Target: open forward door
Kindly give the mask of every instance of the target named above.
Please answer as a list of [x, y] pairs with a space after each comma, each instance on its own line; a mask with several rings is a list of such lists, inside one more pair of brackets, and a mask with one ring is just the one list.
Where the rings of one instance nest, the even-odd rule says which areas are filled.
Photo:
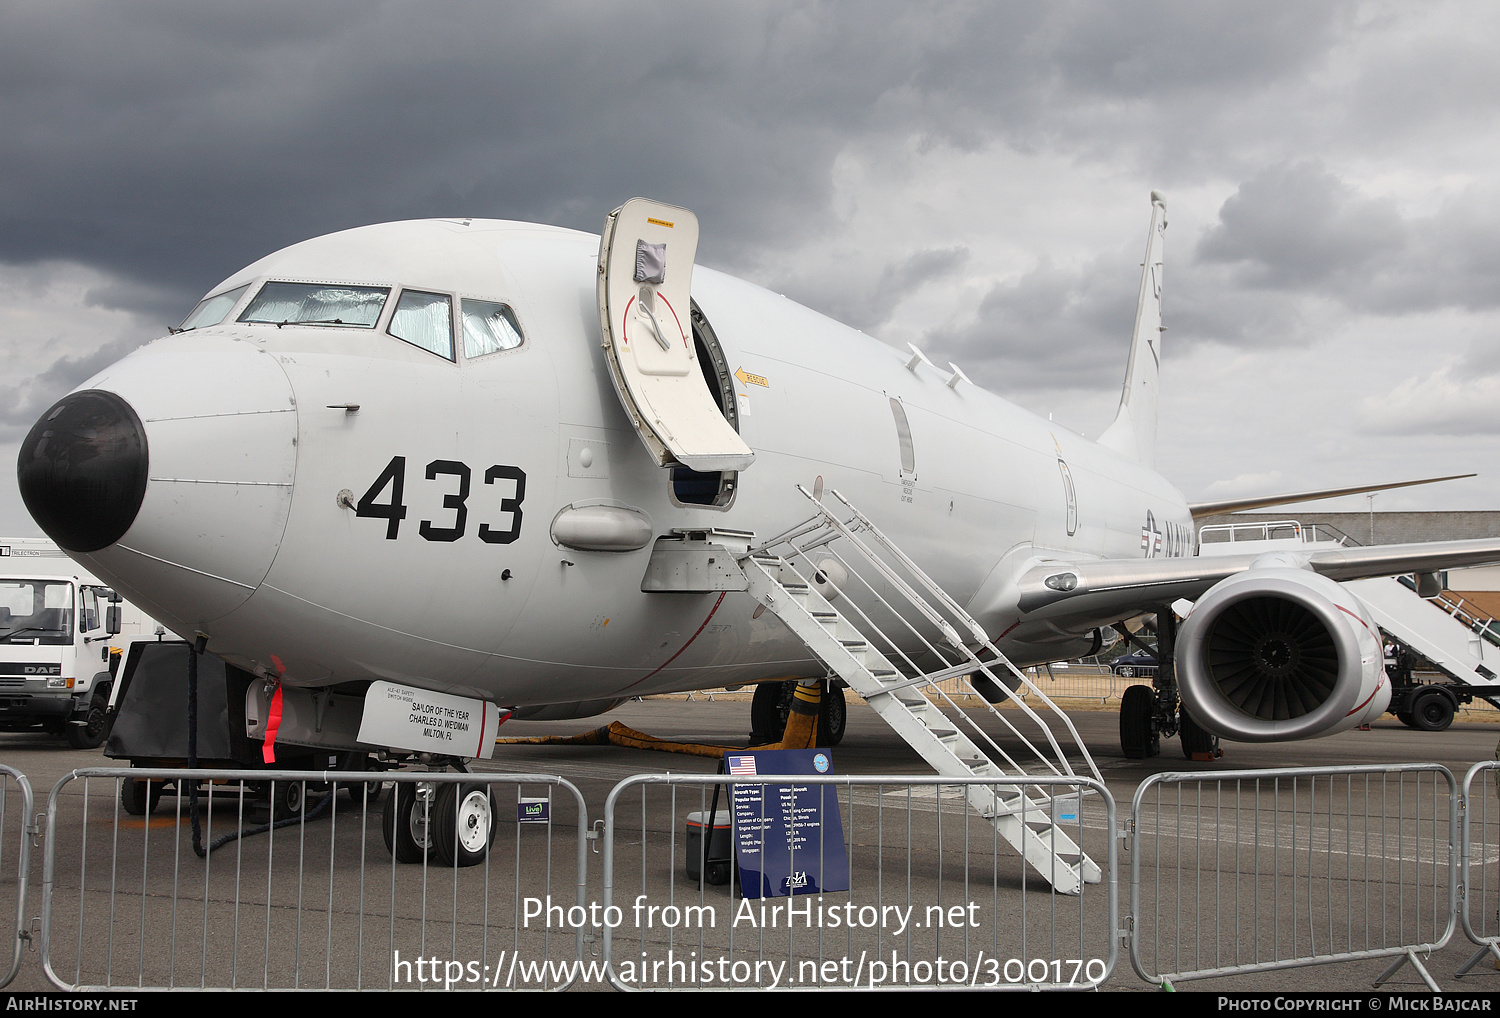
[[755, 456], [728, 421], [708, 389], [695, 351], [690, 310], [690, 283], [698, 236], [697, 219], [690, 211], [635, 197], [608, 216], [602, 237], [599, 260], [598, 297], [606, 357], [617, 393], [647, 449], [662, 467], [680, 465], [702, 472], [744, 470]]

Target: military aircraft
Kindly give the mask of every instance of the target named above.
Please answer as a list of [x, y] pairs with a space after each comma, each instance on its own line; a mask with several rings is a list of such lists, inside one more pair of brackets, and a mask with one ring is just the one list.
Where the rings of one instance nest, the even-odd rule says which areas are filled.
[[[1464, 542], [1258, 556], [1195, 557], [1194, 507], [1155, 469], [1165, 203], [1154, 192], [1137, 315], [1117, 418], [1095, 443], [1020, 409], [911, 349], [903, 352], [747, 282], [694, 264], [699, 226], [690, 211], [636, 198], [608, 216], [602, 237], [519, 222], [449, 219], [381, 224], [308, 240], [267, 256], [224, 280], [176, 328], [88, 380], [45, 412], [20, 447], [21, 495], [42, 529], [90, 570], [179, 634], [205, 634], [213, 651], [256, 680], [243, 719], [253, 733], [270, 724], [272, 688], [281, 693], [280, 745], [319, 745], [333, 730], [360, 744], [486, 757], [502, 706], [519, 718], [556, 719], [594, 715], [632, 696], [829, 674], [792, 632], [741, 589], [662, 589], [644, 581], [664, 542], [684, 532], [769, 535], [795, 524], [807, 511], [798, 484], [836, 487], [954, 597], [1017, 666], [1097, 652], [1106, 626], [1185, 598], [1198, 603], [1180, 635], [1177, 659], [1184, 707], [1205, 730], [1242, 740], [1301, 738], [1345, 729], [1381, 714], [1388, 701], [1376, 624], [1337, 580], [1500, 561], [1500, 542]], [[1134, 726], [1172, 722], [1176, 693], [1131, 705]], [[1308, 498], [1300, 493], [1208, 507], [1217, 510]]]

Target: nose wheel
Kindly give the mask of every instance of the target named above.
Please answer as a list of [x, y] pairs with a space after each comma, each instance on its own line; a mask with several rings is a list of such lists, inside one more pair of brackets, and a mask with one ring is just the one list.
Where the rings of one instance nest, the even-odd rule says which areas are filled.
[[422, 782], [417, 784], [397, 783], [394, 793], [385, 799], [382, 830], [386, 846], [398, 863], [419, 863], [426, 859], [435, 865], [469, 867], [484, 861], [496, 835], [497, 803], [487, 786], [479, 783], [450, 783], [435, 786]]
[[443, 785], [438, 793], [431, 823], [437, 859], [441, 865], [467, 867], [482, 862], [495, 838], [497, 809], [494, 797], [484, 785], [472, 783]]
[[431, 787], [419, 784], [397, 783], [392, 795], [386, 798], [382, 819], [382, 834], [387, 848], [398, 863], [415, 863], [423, 861], [433, 847], [430, 838], [433, 793]]

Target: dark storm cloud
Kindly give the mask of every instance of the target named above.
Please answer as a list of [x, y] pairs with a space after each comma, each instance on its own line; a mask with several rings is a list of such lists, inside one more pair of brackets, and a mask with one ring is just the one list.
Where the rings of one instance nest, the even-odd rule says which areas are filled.
[[1316, 162], [1271, 167], [1245, 183], [1221, 206], [1218, 224], [1205, 233], [1196, 250], [1201, 259], [1237, 265], [1240, 281], [1249, 286], [1273, 289], [1313, 289], [1333, 285], [1344, 292], [1368, 275], [1372, 264], [1398, 257], [1409, 241], [1406, 227], [1391, 202], [1363, 199]]
[[[1221, 206], [1216, 222], [1203, 231], [1192, 248], [1178, 255], [1169, 229], [1164, 313], [1168, 350], [1201, 342], [1260, 348], [1305, 344], [1320, 338], [1305, 306], [1309, 300], [1332, 301], [1358, 313], [1392, 317], [1450, 308], [1476, 312], [1500, 306], [1500, 199], [1475, 187], [1424, 215], [1403, 215], [1392, 199], [1365, 197], [1318, 162], [1307, 160], [1268, 166], [1245, 181]], [[1005, 391], [1027, 386], [1105, 386], [1115, 381], [1134, 310], [1138, 280], [1123, 252], [1064, 270], [1045, 261], [1021, 278], [994, 285], [971, 320], [935, 329], [927, 337], [935, 351], [962, 364], [975, 380]], [[1478, 344], [1461, 367], [1467, 370], [1491, 370], [1490, 344]]]
[[0, 383], [0, 441], [17, 439], [25, 435], [46, 409], [60, 397], [94, 374], [121, 358], [138, 344], [135, 339], [120, 339], [105, 344], [91, 353], [81, 356], [61, 356], [41, 372], [32, 376]]
[[61, 4], [11, 7], [0, 43], [0, 108], [8, 133], [0, 164], [0, 259], [65, 258], [170, 287], [184, 306], [224, 275], [276, 247], [322, 232], [385, 219], [462, 214], [533, 219], [595, 230], [605, 211], [631, 194], [651, 194], [694, 209], [706, 224], [703, 260], [733, 268], [754, 262], [757, 252], [828, 230], [831, 160], [854, 137], [923, 137], [970, 146], [1003, 137], [1016, 145], [1098, 145], [1116, 103], [1175, 93], [1204, 97], [1252, 88], [1312, 61], [1341, 17], [1342, 5], [1283, 4], [1210, 12], [1190, 3], [1015, 5], [804, 4], [664, 5], [431, 3]]
[[1183, 2], [1162, 2], [1139, 4], [1067, 4], [1046, 32], [1056, 64], [1073, 90], [1113, 99], [1148, 97], [1254, 87], [1284, 74], [1298, 72], [1321, 57], [1331, 42], [1349, 22], [1355, 5], [1344, 3], [1270, 4], [1251, 16], [1242, 6]]
[[1052, 388], [1087, 388], [1117, 383], [1123, 371], [1138, 293], [1140, 270], [1128, 267], [1128, 256], [1099, 257], [1079, 269], [1059, 269], [1046, 261], [1014, 282], [995, 285], [982, 300], [974, 319], [962, 325], [935, 329], [924, 340], [937, 362], [955, 361], [977, 383], [1008, 395], [1033, 386]]
[[1500, 270], [1500, 206], [1494, 195], [1471, 189], [1457, 200], [1450, 199], [1434, 214], [1403, 216], [1393, 200], [1365, 198], [1316, 161], [1271, 166], [1245, 182], [1220, 210], [1219, 222], [1203, 235], [1196, 252], [1203, 261], [1230, 266], [1235, 282], [1245, 288], [1332, 296], [1356, 311], [1397, 314], [1453, 307], [1476, 310], [1500, 307], [1500, 294], [1493, 282]]
[[766, 283], [769, 288], [801, 303], [812, 306], [838, 321], [873, 334], [888, 322], [900, 303], [929, 283], [942, 278], [961, 267], [969, 258], [968, 248], [960, 247], [923, 249], [886, 265], [877, 272], [869, 272], [863, 264], [852, 260], [832, 259], [824, 272], [814, 275], [803, 274], [784, 279], [771, 279]]
[[[67, 257], [136, 276], [190, 277], [194, 293], [266, 250], [316, 233], [382, 219], [457, 213], [535, 219], [595, 230], [607, 209], [635, 192], [668, 197], [716, 225], [706, 242], [734, 261], [726, 236], [748, 243], [816, 228], [829, 192], [828, 166], [849, 132], [867, 130], [873, 106], [947, 43], [910, 34], [925, 19], [893, 8], [627, 7], [591, 4], [499, 7], [486, 4], [38, 6], [12, 16], [0, 48], [9, 154], [0, 158], [6, 193], [0, 204], [0, 257]], [[216, 251], [211, 272], [197, 252], [210, 244]]]

